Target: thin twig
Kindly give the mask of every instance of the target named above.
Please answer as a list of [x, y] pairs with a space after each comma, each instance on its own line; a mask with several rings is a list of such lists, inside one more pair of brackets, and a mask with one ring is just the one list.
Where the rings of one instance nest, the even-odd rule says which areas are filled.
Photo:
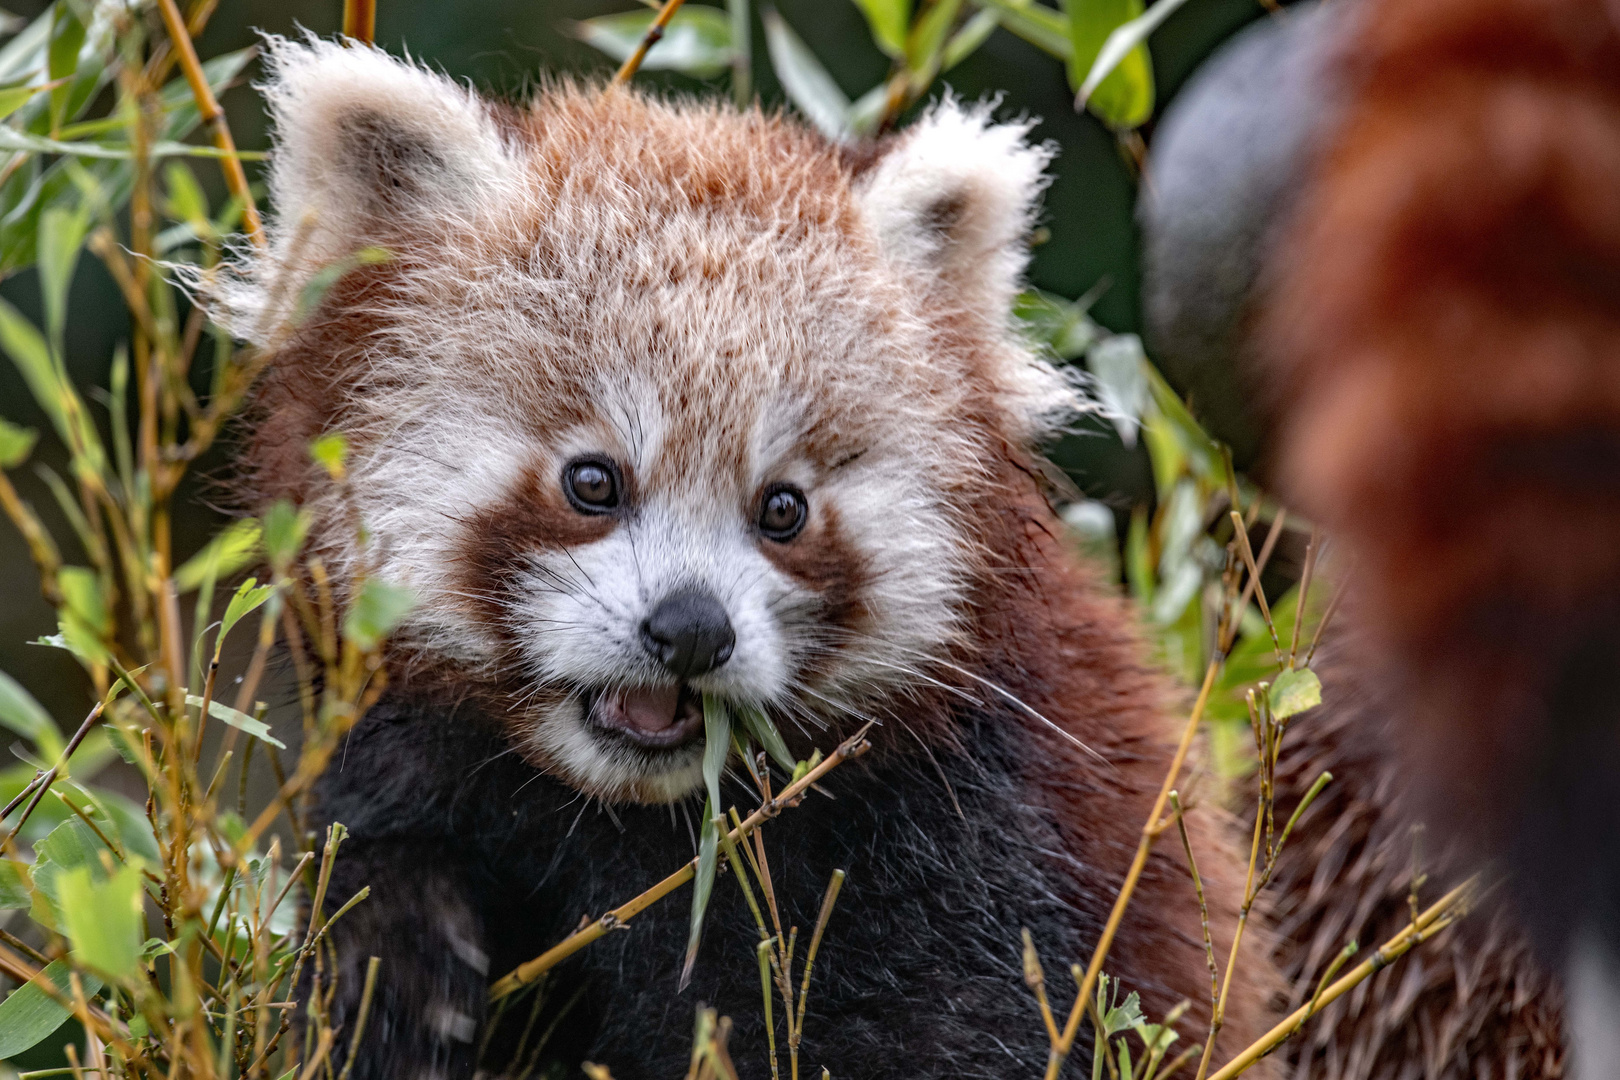
[[685, 0], [666, 0], [634, 52], [624, 61], [612, 80], [614, 84], [623, 84], [628, 82], [640, 68], [649, 50], [662, 39], [665, 29]]
[[1327, 988], [1313, 1003], [1296, 1010], [1218, 1071], [1210, 1075], [1209, 1080], [1233, 1080], [1297, 1031], [1305, 1020], [1411, 949], [1449, 926], [1466, 911], [1468, 901], [1477, 884], [1477, 878], [1471, 878], [1447, 894], [1380, 947], [1374, 955]]
[[[490, 1001], [496, 1001], [530, 983], [568, 957], [631, 919], [645, 909], [693, 879], [697, 864], [696, 858], [641, 894], [576, 931], [538, 957], [521, 965], [496, 982], [490, 990]], [[811, 786], [844, 761], [860, 756], [871, 748], [866, 736], [869, 724], [844, 742], [814, 769], [786, 788], [776, 797], [758, 808], [729, 833], [729, 839], [733, 844], [787, 808], [795, 806]]]
[[174, 0], [158, 0], [159, 9], [174, 52], [195, 99], [202, 122], [212, 128], [215, 144], [222, 153], [221, 165], [227, 187], [233, 196], [241, 201], [243, 208], [243, 222], [253, 243], [262, 250], [267, 244], [260, 216], [225, 116], [210, 86], [189, 32]]

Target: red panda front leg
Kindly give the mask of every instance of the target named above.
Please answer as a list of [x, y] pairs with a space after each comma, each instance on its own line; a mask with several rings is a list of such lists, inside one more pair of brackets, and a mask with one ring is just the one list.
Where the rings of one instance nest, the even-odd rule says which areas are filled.
[[329, 917], [362, 887], [370, 886], [372, 895], [352, 908], [331, 926], [319, 965], [311, 958], [297, 996], [302, 1004], [310, 1001], [313, 989], [330, 995], [329, 1018], [335, 1036], [331, 1053], [334, 1069], [344, 1067], [360, 1012], [369, 958], [380, 958], [376, 984], [352, 1075], [355, 1080], [463, 1080], [474, 1075], [478, 1033], [486, 1013], [489, 964], [483, 914], [472, 901], [458, 859], [432, 845], [350, 839], [335, 862], [324, 911]]

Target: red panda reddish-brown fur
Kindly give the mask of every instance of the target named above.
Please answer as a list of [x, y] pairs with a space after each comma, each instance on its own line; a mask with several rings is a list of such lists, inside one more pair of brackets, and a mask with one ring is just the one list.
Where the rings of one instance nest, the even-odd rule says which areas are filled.
[[1369, 0], [1356, 10], [1356, 35], [1342, 54], [1347, 90], [1340, 117], [1276, 256], [1263, 338], [1280, 429], [1274, 456], [1287, 496], [1326, 523], [1354, 551], [1362, 633], [1414, 708], [1402, 736], [1415, 752], [1436, 819], [1510, 865], [1554, 953], [1579, 925], [1587, 895], [1613, 892], [1613, 844], [1607, 824], [1620, 685], [1620, 142], [1620, 7], [1609, 0]]

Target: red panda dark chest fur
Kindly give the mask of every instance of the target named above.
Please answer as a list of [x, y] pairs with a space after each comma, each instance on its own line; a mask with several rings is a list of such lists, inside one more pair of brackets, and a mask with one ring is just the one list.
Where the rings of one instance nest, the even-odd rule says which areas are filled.
[[[701, 697], [766, 711], [801, 755], [877, 720], [873, 752], [826, 777], [826, 794], [769, 825], [769, 843], [785, 919], [805, 928], [833, 869], [850, 873], [809, 994], [804, 1054], [837, 1077], [1004, 1077], [1042, 1070], [1049, 1041], [1022, 976], [1022, 928], [1057, 970], [1092, 953], [1172, 755], [1165, 726], [1175, 693], [1148, 665], [1127, 609], [1074, 561], [1038, 485], [1037, 449], [1080, 405], [1072, 385], [1010, 327], [1047, 152], [980, 109], [947, 102], [871, 153], [850, 154], [785, 119], [698, 103], [664, 104], [625, 90], [549, 89], [523, 110], [487, 102], [438, 76], [367, 48], [271, 40], [268, 94], [277, 129], [271, 252], [213, 290], [220, 318], [274, 354], [257, 392], [243, 476], [254, 500], [292, 499], [312, 511], [311, 548], [341, 582], [361, 568], [413, 590], [417, 603], [389, 646], [390, 692], [362, 720], [317, 788], [316, 819], [350, 829], [328, 895], [372, 894], [335, 926], [334, 1025], [356, 1021], [367, 957], [381, 957], [381, 980], [354, 1066], [356, 1080], [469, 1076], [505, 1068], [519, 1037], [502, 1024], [487, 1041], [489, 981], [667, 874], [689, 856], [701, 794]], [[687, 1068], [694, 1006], [707, 1001], [732, 1018], [734, 1058], [765, 1057], [753, 923], [736, 888], [716, 889], [691, 989], [677, 993], [687, 912], [660, 903], [559, 967], [546, 985], [549, 1060], [607, 1062], [621, 1080], [678, 1076]], [[1184, 1032], [1195, 1039], [1209, 1024], [1209, 973], [1191, 878], [1167, 846], [1151, 856], [1108, 963], [1154, 1018], [1189, 1000]], [[1218, 954], [1228, 950], [1244, 865], [1213, 815], [1191, 815]], [[1257, 946], [1236, 970], [1217, 1060], [1270, 1027], [1274, 976]], [[297, 304], [312, 276], [370, 246], [389, 254], [351, 270], [307, 318]], [[310, 440], [335, 429], [348, 437], [347, 483], [337, 488], [307, 458]], [[1068, 1068], [1090, 1068], [1083, 1044]]]

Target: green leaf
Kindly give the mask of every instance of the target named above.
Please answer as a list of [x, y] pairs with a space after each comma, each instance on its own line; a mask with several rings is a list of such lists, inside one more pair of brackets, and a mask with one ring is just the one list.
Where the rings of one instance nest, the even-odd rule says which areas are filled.
[[[1152, 113], [1154, 102], [1154, 85], [1150, 59], [1145, 44], [1137, 44], [1122, 59], [1111, 73], [1099, 85], [1084, 104], [1095, 115], [1115, 130], [1127, 130], [1141, 125]], [[1142, 0], [1065, 0], [1072, 54], [1069, 60], [1070, 85], [1078, 92], [1110, 36], [1119, 26], [1142, 15]]]
[[198, 235], [206, 235], [211, 229], [206, 198], [190, 167], [179, 161], [171, 161], [166, 165], [165, 174], [168, 190], [168, 210], [171, 217], [192, 226]]
[[66, 746], [58, 728], [48, 712], [10, 675], [0, 671], [0, 724], [32, 741], [42, 757], [54, 762]]
[[1065, 61], [1072, 59], [1074, 49], [1066, 21], [1058, 12], [1029, 0], [985, 0], [985, 6], [996, 11], [1002, 26], [1051, 55]]
[[1269, 691], [1272, 713], [1278, 720], [1297, 715], [1322, 703], [1321, 683], [1317, 675], [1309, 668], [1297, 668], [1283, 671], [1272, 684]]
[[961, 0], [934, 0], [912, 30], [906, 45], [906, 66], [915, 76], [930, 79], [938, 69], [941, 50], [961, 8]]
[[0, 90], [0, 120], [8, 117], [15, 112], [35, 96], [48, 88], [49, 84], [32, 86], [7, 87]]
[[68, 566], [61, 569], [58, 576], [58, 584], [63, 595], [67, 611], [74, 617], [82, 621], [86, 628], [99, 635], [111, 633], [112, 619], [102, 594], [101, 583], [95, 572], [86, 567]]
[[[35, 979], [13, 991], [0, 1004], [0, 1059], [10, 1059], [38, 1044], [56, 1032], [70, 1016], [70, 1011], [47, 994], [39, 984], [42, 979], [47, 981], [63, 996], [71, 998], [70, 967], [65, 961], [57, 960], [48, 965]], [[102, 983], [93, 976], [81, 973], [81, 985], [86, 996], [91, 996], [101, 989]]]
[[343, 635], [364, 651], [371, 651], [377, 648], [415, 604], [415, 595], [412, 590], [374, 578], [366, 578], [344, 619]]
[[88, 867], [77, 867], [64, 873], [58, 883], [58, 892], [66, 933], [73, 943], [73, 954], [80, 963], [109, 978], [126, 980], [137, 973], [143, 938], [142, 906], [144, 897], [141, 869], [133, 865], [125, 865], [103, 881], [95, 881]]
[[980, 10], [951, 37], [942, 52], [940, 70], [946, 73], [977, 50], [991, 35], [1000, 24], [1000, 16], [993, 10]]
[[1185, 4], [1187, 0], [1156, 0], [1153, 6], [1142, 15], [1120, 26], [1110, 34], [1099, 52], [1078, 92], [1078, 101], [1085, 104], [1102, 82], [1175, 11]]
[[286, 500], [279, 500], [263, 515], [262, 538], [266, 554], [273, 568], [283, 574], [302, 548], [311, 524], [310, 516], [307, 511], [295, 508]]
[[1019, 295], [1014, 303], [1014, 314], [1037, 341], [1049, 347], [1060, 360], [1072, 360], [1084, 354], [1104, 333], [1091, 318], [1082, 305], [1058, 296], [1037, 290], [1029, 290]]
[[1113, 424], [1126, 448], [1134, 447], [1143, 411], [1150, 399], [1145, 354], [1140, 338], [1133, 334], [1120, 334], [1106, 337], [1092, 346], [1087, 353], [1087, 366], [1093, 376], [1106, 416]]
[[719, 835], [717, 821], [720, 806], [719, 783], [726, 759], [731, 750], [730, 717], [724, 703], [712, 695], [705, 694], [703, 700], [705, 728], [705, 745], [702, 769], [707, 790], [697, 869], [695, 875], [690, 932], [680, 983], [681, 990], [688, 983], [700, 943], [704, 918], [711, 893], [717, 867]]
[[[81, 52], [86, 36], [86, 28], [71, 4], [58, 2], [55, 6], [48, 50], [48, 78], [55, 81], [77, 74]], [[50, 126], [52, 131], [59, 130], [72, 95], [72, 86], [61, 85], [51, 91]]]
[[738, 710], [746, 729], [756, 738], [775, 762], [790, 773], [794, 771], [797, 763], [787, 748], [774, 723], [763, 711], [751, 706], [743, 705]]
[[90, 222], [89, 210], [81, 203], [72, 210], [60, 205], [48, 207], [40, 215], [37, 254], [40, 282], [48, 339], [60, 353], [66, 316], [67, 295]]
[[[734, 56], [729, 16], [716, 8], [692, 5], [681, 8], [665, 28], [663, 36], [647, 53], [641, 67], [646, 70], [673, 70], [698, 79], [714, 78], [726, 72], [732, 63]], [[649, 10], [602, 16], [571, 24], [569, 28], [578, 39], [621, 62], [634, 53], [657, 15], [657, 11]]]
[[241, 619], [265, 603], [276, 590], [276, 586], [272, 585], [256, 586], [257, 579], [250, 577], [241, 584], [229, 602], [223, 617], [218, 638], [221, 642]]
[[899, 58], [904, 54], [907, 34], [911, 13], [911, 0], [853, 0], [864, 15], [871, 31], [873, 39], [879, 49], [892, 58]]
[[70, 441], [66, 412], [63, 405], [63, 387], [45, 338], [34, 325], [6, 301], [0, 298], [0, 346], [10, 357], [43, 411], [50, 417], [59, 434], [65, 442]]
[[173, 575], [176, 588], [182, 594], [196, 590], [206, 581], [227, 577], [253, 562], [258, 553], [263, 530], [261, 523], [255, 519], [242, 519], [232, 523], [214, 537], [199, 551], [178, 568]]
[[341, 432], [330, 432], [319, 437], [312, 442], [310, 448], [311, 457], [326, 470], [333, 479], [341, 479], [348, 448], [347, 440]]
[[850, 133], [850, 101], [819, 60], [774, 9], [766, 8], [761, 13], [769, 53], [779, 80], [788, 97], [805, 117], [826, 136], [833, 139], [845, 139]]
[[26, 909], [31, 905], [33, 897], [32, 882], [29, 864], [15, 859], [0, 859], [0, 910]]
[[37, 432], [32, 429], [20, 427], [0, 418], [0, 469], [10, 469], [24, 462], [30, 454], [37, 440]]
[[386, 248], [369, 246], [324, 266], [313, 274], [300, 292], [293, 316], [294, 323], [301, 322], [318, 309], [333, 287], [348, 273], [360, 266], [381, 264], [391, 260], [392, 254]]
[[[280, 749], [286, 749], [286, 745], [271, 734], [271, 728], [266, 723], [217, 701], [209, 701], [209, 715], [226, 723]], [[203, 699], [196, 695], [187, 695], [187, 705], [198, 707], [202, 705]]]

